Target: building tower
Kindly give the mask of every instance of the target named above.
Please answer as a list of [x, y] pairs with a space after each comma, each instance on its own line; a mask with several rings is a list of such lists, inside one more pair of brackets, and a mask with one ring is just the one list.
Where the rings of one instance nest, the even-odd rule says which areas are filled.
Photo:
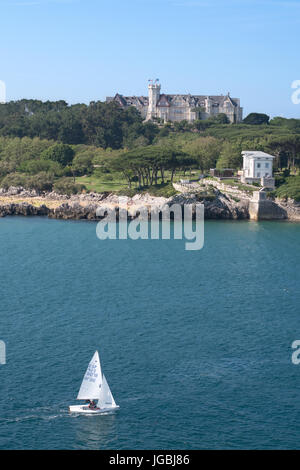
[[149, 79], [148, 91], [149, 103], [148, 107], [146, 120], [150, 120], [156, 117], [156, 106], [158, 102], [160, 97], [160, 93], [161, 85], [160, 86], [159, 81], [157, 78], [155, 81], [151, 79], [150, 81]]

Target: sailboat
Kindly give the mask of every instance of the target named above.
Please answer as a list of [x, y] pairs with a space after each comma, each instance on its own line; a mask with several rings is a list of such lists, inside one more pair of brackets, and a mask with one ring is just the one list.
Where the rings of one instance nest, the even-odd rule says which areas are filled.
[[99, 355], [98, 351], [96, 351], [93, 356], [89, 364], [83, 379], [77, 398], [79, 400], [83, 400], [94, 403], [94, 407], [89, 404], [69, 406], [69, 411], [72, 412], [88, 414], [98, 414], [110, 412], [120, 408], [116, 404], [104, 374], [102, 373]]

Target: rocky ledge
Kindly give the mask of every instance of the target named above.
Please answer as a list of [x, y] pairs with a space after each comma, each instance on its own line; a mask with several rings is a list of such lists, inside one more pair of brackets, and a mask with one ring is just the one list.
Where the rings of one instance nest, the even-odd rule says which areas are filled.
[[[38, 194], [33, 191], [27, 191], [22, 188], [10, 188], [6, 191], [0, 188], [0, 217], [15, 215], [32, 216], [45, 216], [58, 219], [89, 220], [99, 220], [105, 215], [105, 209], [115, 209], [117, 217], [120, 208], [127, 209], [129, 219], [135, 218], [140, 213], [142, 208], [150, 212], [150, 209], [160, 210], [166, 205], [178, 204], [182, 207], [187, 204], [193, 204], [193, 213], [195, 213], [196, 204], [204, 203], [204, 214], [206, 219], [225, 219], [230, 220], [249, 219], [249, 212], [250, 198], [238, 198], [217, 190], [213, 197], [205, 198], [198, 194], [182, 193], [169, 198], [159, 197], [154, 197], [148, 194], [137, 194], [131, 198], [118, 196], [114, 194], [104, 194], [92, 193], [68, 196], [51, 193]], [[277, 200], [269, 203], [273, 211], [267, 219], [283, 219], [300, 221], [300, 204], [293, 201], [281, 201]], [[98, 216], [96, 211], [102, 207], [102, 215]]]

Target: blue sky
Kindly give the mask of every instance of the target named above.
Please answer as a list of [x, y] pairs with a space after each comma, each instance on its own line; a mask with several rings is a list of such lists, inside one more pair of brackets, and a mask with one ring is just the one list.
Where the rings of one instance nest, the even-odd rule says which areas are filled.
[[291, 102], [291, 83], [300, 78], [299, 62], [300, 42], [300, 0], [108, 0], [0, 0], [0, 80], [6, 81], [7, 99], [34, 98], [45, 100], [64, 99], [70, 103], [100, 100], [119, 92], [125, 95], [138, 95], [147, 94], [147, 79], [159, 77], [164, 93], [224, 94], [230, 91], [232, 97], [240, 97], [245, 115], [253, 111], [300, 118], [300, 106]]

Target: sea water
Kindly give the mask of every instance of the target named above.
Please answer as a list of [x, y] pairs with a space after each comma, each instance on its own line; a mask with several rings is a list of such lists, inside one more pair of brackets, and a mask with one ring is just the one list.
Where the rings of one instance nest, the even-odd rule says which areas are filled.
[[[50, 220], [46, 218], [8, 217], [0, 220], [1, 288], [0, 339], [6, 344], [6, 364], [0, 365], [0, 449], [179, 449], [300, 448], [300, 367], [292, 363], [292, 342], [300, 337], [300, 225], [285, 222], [205, 221], [205, 242], [202, 251], [185, 251], [185, 240], [99, 240], [96, 236], [96, 224], [92, 222]], [[120, 411], [102, 416], [80, 416], [69, 414], [68, 406], [76, 403], [76, 396], [88, 363], [98, 348], [104, 372]]]

